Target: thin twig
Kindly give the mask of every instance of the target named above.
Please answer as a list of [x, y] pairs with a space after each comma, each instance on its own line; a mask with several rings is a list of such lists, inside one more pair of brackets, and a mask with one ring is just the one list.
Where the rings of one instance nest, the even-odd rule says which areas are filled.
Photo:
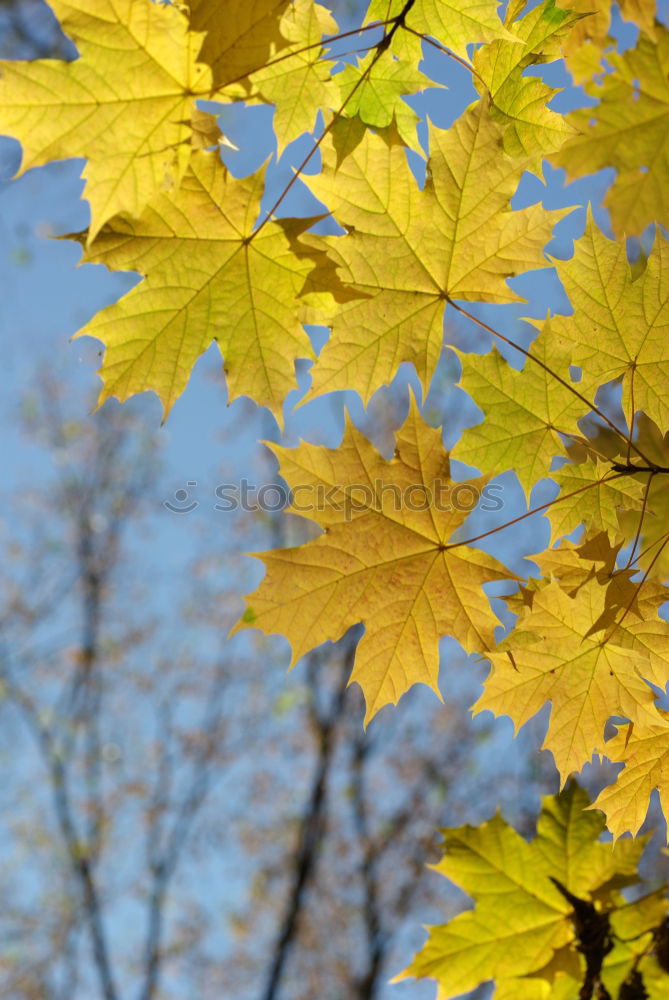
[[609, 425], [622, 440], [629, 441], [632, 448], [650, 467], [655, 468], [653, 464], [644, 454], [617, 426], [608, 416], [582, 394], [569, 382], [553, 370], [530, 351], [522, 347], [480, 319], [457, 304], [454, 300], [447, 296], [448, 303], [458, 312], [478, 325], [482, 328], [508, 345], [514, 348], [534, 363], [538, 365]]

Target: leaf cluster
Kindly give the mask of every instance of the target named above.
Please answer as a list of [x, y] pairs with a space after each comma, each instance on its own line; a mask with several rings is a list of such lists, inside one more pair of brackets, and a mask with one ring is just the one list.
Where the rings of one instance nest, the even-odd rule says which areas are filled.
[[492, 978], [497, 982], [496, 1000], [643, 1000], [659, 1000], [666, 995], [668, 969], [666, 959], [668, 899], [663, 898], [664, 887], [627, 900], [621, 890], [640, 885], [637, 865], [647, 838], [619, 840], [613, 845], [599, 841], [604, 825], [601, 815], [588, 810], [589, 796], [573, 781], [557, 796], [545, 798], [534, 838], [528, 842], [498, 815], [478, 828], [467, 826], [443, 831], [443, 856], [433, 868], [474, 898], [474, 906], [444, 925], [429, 928], [429, 940], [396, 982], [411, 976], [428, 976], [439, 981], [437, 1000], [448, 1000]]
[[[624, 238], [668, 220], [669, 154], [666, 146], [668, 33], [646, 0], [620, 4], [623, 15], [639, 27], [637, 43], [620, 55], [611, 50], [609, 0], [546, 0], [530, 9], [512, 0], [501, 21], [494, 0], [372, 0], [360, 28], [341, 34], [330, 11], [311, 0], [228, 0], [224, 18], [214, 0], [158, 5], [146, 0], [52, 0], [52, 8], [80, 54], [76, 60], [2, 64], [0, 127], [23, 144], [22, 168], [82, 155], [92, 223], [79, 239], [84, 260], [143, 275], [144, 280], [80, 331], [104, 343], [101, 401], [153, 389], [167, 412], [185, 388], [196, 360], [216, 341], [224, 361], [229, 397], [246, 396], [280, 416], [300, 358], [314, 361], [309, 398], [352, 388], [366, 401], [408, 361], [426, 392], [442, 352], [445, 328], [466, 318], [496, 344], [487, 355], [459, 352], [462, 386], [483, 412], [483, 421], [463, 433], [451, 456], [481, 471], [475, 479], [456, 480], [439, 432], [427, 424], [413, 402], [389, 462], [349, 423], [340, 448], [275, 448], [287, 484], [326, 498], [308, 511], [323, 533], [303, 546], [263, 554], [268, 571], [239, 624], [287, 636], [295, 659], [361, 621], [365, 626], [351, 677], [364, 690], [368, 719], [418, 682], [438, 691], [439, 641], [448, 635], [492, 666], [476, 709], [510, 716], [518, 728], [550, 702], [550, 722], [544, 746], [553, 753], [563, 783], [599, 753], [625, 766], [596, 801], [614, 835], [639, 832], [654, 787], [669, 815], [669, 717], [655, 701], [669, 680], [669, 627], [661, 613], [669, 564], [666, 484], [669, 473], [669, 280], [667, 243], [659, 228], [651, 249], [630, 262]], [[544, 248], [564, 211], [511, 207], [522, 174], [538, 172], [544, 157], [576, 177], [609, 165], [618, 172], [607, 196], [615, 240], [601, 233], [591, 215], [570, 261], [548, 260]], [[266, 169], [239, 180], [222, 163], [219, 147], [228, 141], [202, 101], [272, 103], [279, 150], [306, 132], [313, 140], [291, 183], [266, 207]], [[423, 53], [432, 48], [469, 71], [478, 98], [447, 129], [428, 123], [424, 184], [417, 183], [406, 152], [422, 153], [415, 114], [405, 99], [434, 84], [424, 73]], [[520, 302], [508, 279], [554, 264], [573, 314], [545, 317], [528, 348], [482, 320], [476, 305]], [[544, 920], [527, 968], [512, 949], [484, 972], [499, 979], [537, 971], [567, 948], [571, 915], [585, 883], [551, 860], [540, 897]], [[586, 887], [608, 919], [600, 961], [579, 950], [591, 978], [612, 994], [642, 968], [620, 954], [612, 928], [622, 907], [598, 849], [589, 844]], [[512, 468], [529, 499], [538, 480], [552, 478], [557, 497], [486, 533], [468, 532], [466, 517], [493, 477]], [[540, 512], [550, 518], [552, 546], [535, 557], [540, 576], [524, 581], [476, 544]], [[557, 93], [531, 70], [560, 57], [598, 105], [563, 116], [548, 106]], [[298, 176], [324, 206], [339, 235], [322, 235], [319, 219], [285, 217], [283, 200]], [[517, 585], [506, 601], [517, 623], [500, 643], [485, 585], [499, 580]], [[320, 322], [332, 331], [317, 361], [303, 324]], [[439, 943], [437, 958], [411, 968], [439, 979], [450, 944]], [[499, 820], [461, 840], [510, 837]], [[514, 984], [499, 995], [541, 997], [546, 993]], [[469, 914], [459, 924], [481, 941], [480, 917]], [[577, 939], [584, 942], [594, 914], [583, 909]], [[340, 52], [345, 39], [362, 57], [351, 63]], [[573, 962], [550, 978], [574, 976]], [[553, 810], [581, 801], [575, 791]], [[612, 719], [618, 727], [616, 738], [604, 739]]]

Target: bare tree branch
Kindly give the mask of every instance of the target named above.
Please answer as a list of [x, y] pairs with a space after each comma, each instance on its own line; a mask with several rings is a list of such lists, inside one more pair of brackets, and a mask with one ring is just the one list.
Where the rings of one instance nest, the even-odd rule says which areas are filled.
[[261, 994], [263, 1000], [277, 1000], [286, 964], [296, 937], [306, 888], [315, 871], [322, 844], [325, 819], [325, 806], [328, 778], [333, 756], [337, 729], [344, 707], [346, 690], [352, 667], [357, 639], [346, 638], [340, 669], [339, 681], [326, 714], [319, 712], [315, 702], [312, 717], [316, 725], [318, 744], [318, 753], [307, 802], [301, 821], [294, 858], [292, 879], [265, 986]]

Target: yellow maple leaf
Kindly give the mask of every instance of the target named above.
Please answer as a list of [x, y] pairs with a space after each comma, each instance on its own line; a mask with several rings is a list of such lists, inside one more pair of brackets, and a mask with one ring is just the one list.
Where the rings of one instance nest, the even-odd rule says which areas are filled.
[[[583, 585], [596, 578], [603, 591], [603, 607], [599, 615], [592, 620], [585, 637], [607, 630], [607, 641], [612, 638], [616, 646], [638, 648], [649, 659], [644, 668], [645, 679], [663, 688], [666, 682], [659, 679], [666, 675], [669, 646], [669, 625], [655, 616], [668, 595], [666, 589], [654, 579], [636, 580], [637, 569], [617, 567], [617, 560], [624, 541], [620, 535], [613, 545], [607, 532], [590, 529], [578, 544], [563, 539], [559, 546], [533, 556], [545, 580], [557, 580], [568, 597], [574, 597]], [[532, 577], [517, 593], [505, 599], [514, 612], [522, 617], [527, 607], [532, 608], [534, 596], [546, 584]], [[530, 643], [537, 638], [524, 629], [522, 620], [513, 632], [515, 645], [521, 632]]]
[[622, 579], [622, 584], [617, 588], [609, 586], [607, 602], [613, 604], [616, 612], [611, 621], [607, 623], [607, 635], [618, 646], [640, 652], [646, 660], [643, 670], [644, 678], [663, 691], [669, 683], [669, 623], [657, 614], [667, 599], [668, 589], [656, 578], [646, 577], [641, 581], [632, 579], [625, 580], [626, 572], [617, 571], [611, 580]]
[[546, 105], [558, 92], [538, 79], [523, 75], [528, 67], [559, 58], [561, 42], [568, 37], [578, 19], [578, 15], [559, 9], [553, 0], [540, 4], [517, 19], [523, 0], [508, 7], [505, 23], [514, 40], [498, 38], [475, 51], [472, 62], [476, 72], [472, 80], [479, 91], [484, 83], [492, 99], [492, 112], [506, 128], [504, 132], [504, 149], [512, 156], [529, 156], [535, 158], [535, 171], [539, 168], [542, 156], [559, 149], [576, 130], [566, 122], [564, 116], [548, 109]]
[[100, 402], [113, 395], [121, 401], [142, 390], [155, 390], [167, 413], [187, 384], [193, 365], [215, 339], [224, 358], [230, 398], [246, 394], [278, 415], [287, 392], [296, 387], [294, 359], [313, 357], [309, 340], [299, 320], [298, 296], [314, 263], [297, 237], [313, 220], [270, 222], [251, 240], [262, 192], [263, 171], [242, 181], [231, 178], [216, 153], [197, 153], [178, 193], [159, 196], [139, 220], [118, 217], [101, 231], [84, 258], [117, 269], [135, 270], [148, 276], [117, 303], [100, 312], [77, 335], [95, 336], [107, 346], [100, 374], [103, 380]]
[[[620, 515], [623, 510], [639, 512], [642, 507], [645, 488], [645, 479], [618, 474], [602, 461], [592, 459], [580, 464], [566, 464], [549, 475], [560, 487], [561, 493], [548, 511], [551, 527], [551, 540], [570, 534], [584, 522], [590, 529], [607, 531], [612, 539], [621, 535]], [[632, 538], [637, 525], [628, 532], [628, 536]]]
[[[549, 580], [559, 580], [563, 590], [571, 596], [597, 572], [609, 574], [614, 568], [620, 545], [612, 546], [609, 538], [605, 532], [587, 532], [579, 544], [562, 539], [557, 547], [547, 549], [541, 553], [532, 555], [532, 560], [537, 563], [543, 577]], [[533, 585], [535, 591], [541, 588], [540, 581], [531, 579], [528, 584]], [[531, 600], [523, 602], [531, 607]]]
[[615, 71], [588, 87], [589, 94], [600, 99], [599, 105], [574, 112], [566, 119], [581, 133], [568, 141], [550, 159], [556, 165], [565, 168], [571, 179], [609, 166], [616, 167], [618, 175], [604, 201], [610, 212], [612, 227], [618, 237], [639, 235], [650, 222], [669, 223], [669, 203], [666, 198], [669, 185], [669, 30], [658, 24], [655, 42], [644, 33], [640, 34], [636, 46], [621, 54], [607, 53], [607, 61]]
[[534, 593], [531, 607], [517, 624], [524, 637], [534, 632], [536, 640], [515, 646], [513, 631], [499, 651], [488, 655], [494, 667], [484, 685], [484, 692], [474, 707], [476, 713], [489, 708], [494, 714], [512, 717], [516, 731], [549, 701], [552, 705], [549, 725], [543, 748], [552, 752], [563, 782], [572, 772], [580, 769], [603, 746], [605, 725], [612, 716], [621, 715], [635, 721], [651, 722], [657, 717], [653, 692], [642, 678], [652, 672], [649, 658], [641, 648], [631, 649], [618, 646], [600, 632], [590, 636], [590, 630], [604, 612], [606, 592], [597, 578], [591, 578], [571, 597], [556, 583], [551, 583]]
[[[484, 413], [485, 418], [482, 423], [466, 429], [453, 450], [453, 457], [469, 465], [495, 472], [513, 469], [528, 496], [538, 480], [548, 475], [553, 457], [564, 453], [559, 434], [572, 434], [577, 428], [576, 422], [584, 412], [584, 404], [565, 384], [557, 380], [551, 372], [531, 358], [526, 359], [522, 372], [513, 369], [494, 347], [492, 353], [484, 355], [458, 353], [462, 363], [462, 374], [459, 383]], [[531, 344], [532, 357], [543, 363], [547, 355], [547, 337], [542, 334]], [[554, 349], [550, 358], [555, 363]]]
[[334, 316], [332, 334], [314, 367], [312, 388], [306, 400], [327, 392], [355, 386], [365, 402], [380, 385], [390, 382], [401, 361], [413, 363], [424, 386], [434, 372], [442, 348], [444, 307], [449, 299], [498, 303], [520, 301], [507, 283], [508, 277], [547, 264], [542, 251], [554, 223], [565, 214], [534, 207], [512, 212], [508, 206], [526, 162], [506, 157], [502, 150], [502, 129], [492, 121], [483, 101], [471, 106], [448, 132], [430, 127], [430, 156], [425, 189], [418, 189], [401, 146], [386, 144], [382, 138], [368, 133], [338, 168], [335, 154], [329, 147], [322, 175], [309, 179], [309, 185], [347, 231], [346, 237], [331, 237], [324, 241], [344, 283], [357, 292], [360, 299], [344, 304]]
[[[51, 4], [65, 31], [76, 43], [81, 57], [70, 63], [53, 60], [2, 63], [0, 83], [0, 130], [18, 138], [23, 148], [21, 171], [58, 159], [85, 156], [86, 195], [91, 205], [90, 239], [94, 238], [104, 222], [120, 211], [137, 216], [159, 191], [178, 185], [186, 169], [194, 142], [197, 147], [203, 113], [196, 110], [194, 96], [209, 96], [212, 74], [197, 59], [203, 35], [190, 31], [186, 16], [174, 6], [142, 0], [52, 0]], [[195, 114], [199, 128], [194, 141], [191, 118]]]
[[[433, 868], [475, 898], [475, 908], [460, 914], [445, 925], [429, 927], [429, 938], [407, 969], [394, 979], [394, 983], [412, 977], [436, 979], [438, 985], [437, 1000], [449, 1000], [493, 978], [505, 997], [514, 995], [503, 989], [504, 982], [523, 983], [516, 977], [544, 971], [557, 953], [573, 940], [570, 904], [550, 879], [556, 878], [569, 890], [583, 898], [598, 891], [606, 901], [609, 895], [606, 888], [620, 873], [627, 883], [638, 881], [635, 873], [644, 842], [619, 841], [614, 847], [597, 841], [604, 828], [602, 817], [588, 810], [589, 796], [573, 782], [557, 797], [545, 797], [535, 839], [528, 843], [498, 815], [483, 825], [444, 831], [443, 859]], [[534, 999], [565, 995], [540, 988], [536, 982], [515, 996]]]
[[643, 409], [649, 417], [662, 426], [669, 424], [669, 399], [666, 388], [669, 372], [669, 243], [658, 233], [653, 249], [641, 274], [634, 278], [627, 258], [625, 244], [608, 239], [598, 230], [590, 214], [585, 233], [575, 244], [575, 255], [568, 261], [555, 260], [555, 265], [574, 310], [573, 316], [553, 316], [545, 325], [546, 337], [553, 341], [560, 358], [567, 352], [571, 364], [582, 368], [581, 378], [576, 387], [588, 399], [594, 400], [598, 388], [605, 382], [622, 379], [623, 406], [629, 421], [635, 410]]
[[593, 804], [593, 808], [601, 809], [606, 814], [608, 827], [616, 838], [629, 831], [635, 837], [646, 816], [653, 790], [658, 789], [661, 809], [669, 823], [669, 713], [659, 712], [655, 723], [629, 724], [618, 727], [617, 734], [604, 745], [601, 752], [612, 761], [626, 765], [613, 783], [605, 787]]
[[309, 0], [295, 0], [285, 11], [280, 22], [280, 31], [290, 45], [281, 48], [281, 58], [249, 76], [249, 84], [252, 89], [251, 97], [275, 104], [276, 108], [273, 125], [277, 140], [279, 152], [296, 137], [313, 129], [319, 109], [329, 110], [339, 104], [339, 83], [331, 78], [332, 62], [323, 58], [323, 49], [317, 45], [323, 36], [337, 34], [338, 25], [326, 7]]
[[[579, 15], [580, 19], [563, 42], [563, 50], [566, 62], [576, 83], [583, 83], [601, 70], [601, 60], [604, 48], [613, 43], [609, 34], [612, 0], [600, 0], [596, 4], [589, 0], [557, 0], [558, 6]], [[656, 5], [655, 0], [616, 0], [623, 20], [634, 23], [651, 38], [655, 38], [655, 23]]]
[[457, 484], [450, 480], [448, 456], [443, 451], [440, 432], [425, 424], [413, 403], [406, 421], [396, 436], [396, 456], [388, 463], [349, 422], [341, 446], [335, 450], [304, 444], [295, 450], [271, 446], [281, 462], [281, 474], [295, 493], [290, 512], [306, 513], [323, 527], [324, 534], [300, 547], [262, 553], [268, 573], [256, 592], [247, 598], [247, 611], [237, 628], [250, 626], [285, 635], [292, 645], [292, 664], [321, 642], [338, 639], [350, 626], [364, 621], [366, 631], [359, 644], [351, 682], [358, 681], [365, 695], [368, 721], [384, 704], [395, 703], [414, 683], [423, 683], [438, 693], [439, 639], [451, 635], [469, 652], [491, 648], [497, 622], [481, 584], [516, 576], [482, 551], [449, 540], [464, 521], [486, 479]]

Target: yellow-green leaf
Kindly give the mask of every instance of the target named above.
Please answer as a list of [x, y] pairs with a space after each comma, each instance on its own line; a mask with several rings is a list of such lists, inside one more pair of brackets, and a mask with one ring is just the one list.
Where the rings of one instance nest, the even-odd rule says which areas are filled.
[[[473, 43], [491, 41], [499, 37], [512, 37], [504, 27], [499, 17], [497, 3], [493, 0], [417, 0], [406, 14], [406, 25], [420, 34], [434, 37], [457, 54], [466, 57], [468, 44]], [[372, 0], [367, 13], [366, 21], [379, 20], [386, 21], [401, 14], [405, 5], [405, 0]]]
[[[3, 63], [0, 80], [0, 130], [17, 138], [23, 146], [22, 171], [54, 160], [85, 156], [86, 196], [91, 204], [91, 240], [107, 220], [120, 211], [136, 217], [160, 191], [178, 186], [188, 164], [193, 144], [197, 146], [202, 114], [196, 110], [194, 97], [210, 95], [212, 77], [207, 67], [197, 61], [203, 35], [190, 31], [187, 17], [174, 6], [137, 0], [55, 0], [51, 4], [65, 31], [76, 43], [81, 57], [70, 63], [48, 60]], [[194, 140], [191, 119], [196, 115], [199, 129]]]
[[[589, 0], [557, 0], [559, 6], [582, 17], [567, 37], [563, 45], [563, 50], [566, 62], [577, 84], [584, 83], [597, 73], [601, 72], [601, 61], [605, 47], [612, 48], [612, 40], [609, 34], [612, 0], [598, 0], [597, 4]], [[655, 0], [618, 0], [617, 4], [623, 20], [634, 23], [651, 38], [655, 38], [655, 25], [656, 5]]]
[[[492, 978], [499, 984], [544, 969], [558, 950], [573, 940], [570, 905], [551, 880], [552, 876], [581, 898], [607, 884], [619, 870], [627, 873], [632, 882], [642, 847], [641, 843], [631, 849], [622, 842], [614, 846], [597, 842], [604, 825], [601, 817], [587, 810], [588, 796], [574, 783], [558, 796], [545, 799], [535, 839], [528, 843], [499, 816], [476, 828], [467, 826], [444, 832], [444, 856], [434, 869], [471, 895], [476, 903], [474, 909], [460, 914], [444, 926], [430, 927], [427, 943], [395, 982], [411, 977], [436, 979], [438, 985], [437, 1000], [450, 1000]], [[552, 997], [552, 993], [533, 986], [517, 995], [535, 1000]]]
[[607, 54], [607, 61], [615, 71], [589, 87], [590, 94], [600, 99], [600, 105], [573, 112], [567, 119], [581, 133], [568, 141], [550, 160], [565, 169], [571, 179], [609, 166], [616, 167], [618, 175], [605, 200], [611, 214], [612, 225], [617, 237], [639, 235], [649, 223], [657, 221], [665, 225], [669, 224], [669, 80], [669, 30], [659, 24], [656, 29], [656, 42], [641, 32], [635, 47], [621, 54]]
[[570, 534], [584, 522], [590, 529], [607, 531], [613, 540], [622, 533], [619, 518], [622, 511], [641, 511], [648, 473], [641, 477], [623, 475], [612, 470], [610, 466], [599, 460], [590, 460], [577, 465], [567, 464], [551, 473], [551, 477], [560, 487], [560, 494], [548, 511], [552, 532], [552, 541]]
[[320, 107], [327, 110], [338, 104], [338, 79], [331, 79], [332, 63], [323, 58], [323, 50], [318, 44], [324, 35], [335, 35], [338, 29], [337, 23], [326, 8], [309, 0], [295, 0], [285, 11], [280, 23], [280, 31], [290, 44], [281, 49], [281, 59], [250, 75], [250, 86], [262, 99], [275, 104], [274, 128], [280, 153], [285, 145], [303, 133], [312, 130]]
[[584, 412], [584, 404], [564, 383], [559, 381], [545, 367], [547, 337], [541, 334], [530, 347], [532, 358], [527, 358], [522, 372], [512, 369], [495, 347], [489, 355], [464, 354], [458, 351], [462, 364], [460, 384], [484, 413], [484, 422], [465, 430], [453, 453], [458, 460], [487, 471], [497, 472], [513, 469], [528, 496], [538, 480], [548, 475], [553, 457], [565, 453], [559, 435], [577, 431], [576, 421]]
[[556, 268], [574, 309], [574, 316], [550, 318], [546, 327], [546, 336], [555, 339], [560, 356], [568, 353], [571, 364], [581, 368], [582, 376], [576, 387], [587, 398], [593, 401], [600, 384], [622, 378], [624, 408], [629, 421], [633, 411], [641, 409], [660, 426], [669, 425], [669, 398], [666, 389], [669, 374], [669, 243], [658, 233], [646, 267], [638, 277], [634, 279], [627, 258], [625, 244], [607, 239], [589, 217], [585, 233], [576, 243], [574, 257], [566, 261], [555, 261]]
[[299, 319], [299, 296], [313, 263], [297, 237], [310, 220], [268, 223], [256, 237], [252, 237], [263, 184], [262, 172], [246, 180], [233, 180], [221, 163], [217, 153], [198, 153], [178, 193], [160, 196], [138, 221], [119, 217], [103, 229], [85, 257], [116, 270], [136, 270], [148, 277], [116, 304], [100, 312], [78, 335], [94, 336], [106, 345], [100, 401], [112, 396], [122, 400], [147, 389], [157, 392], [167, 413], [187, 384], [194, 363], [215, 340], [224, 359], [230, 398], [246, 394], [278, 415], [287, 392], [296, 387], [294, 359], [312, 357], [310, 343]]
[[310, 397], [354, 386], [366, 401], [379, 386], [391, 381], [401, 361], [413, 362], [424, 386], [430, 380], [442, 349], [444, 309], [448, 299], [500, 303], [518, 301], [506, 278], [546, 264], [543, 249], [553, 225], [562, 214], [533, 207], [513, 212], [508, 205], [526, 163], [505, 156], [501, 129], [492, 121], [483, 101], [470, 107], [447, 133], [431, 127], [428, 178], [422, 191], [417, 187], [401, 146], [386, 144], [381, 137], [368, 134], [338, 168], [334, 151], [328, 155], [323, 174], [308, 181], [315, 194], [327, 204], [348, 235], [326, 239], [329, 256], [337, 265], [341, 280], [365, 298], [344, 304], [335, 315], [332, 334], [314, 369]]
[[416, 130], [419, 117], [402, 98], [406, 95], [417, 93], [431, 83], [417, 68], [385, 52], [378, 60], [373, 50], [358, 66], [348, 66], [336, 77], [340, 90], [340, 99], [346, 116], [358, 115], [362, 122], [375, 129], [384, 129], [394, 123], [400, 136], [406, 144], [417, 152], [422, 153], [422, 149], [417, 139]]
[[483, 83], [491, 94], [493, 114], [498, 114], [501, 125], [508, 125], [504, 133], [504, 149], [512, 156], [534, 156], [538, 168], [543, 155], [557, 150], [575, 131], [566, 121], [564, 116], [550, 110], [545, 106], [558, 93], [538, 79], [523, 75], [527, 67], [559, 58], [561, 41], [567, 38], [579, 16], [556, 7], [555, 0], [546, 0], [514, 21], [507, 15], [506, 27], [513, 34], [513, 40], [499, 38], [480, 48], [474, 53], [473, 64], [476, 71], [473, 81], [480, 91]]

